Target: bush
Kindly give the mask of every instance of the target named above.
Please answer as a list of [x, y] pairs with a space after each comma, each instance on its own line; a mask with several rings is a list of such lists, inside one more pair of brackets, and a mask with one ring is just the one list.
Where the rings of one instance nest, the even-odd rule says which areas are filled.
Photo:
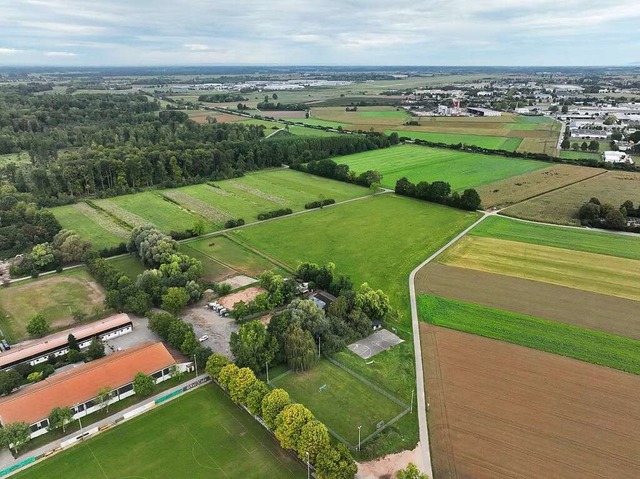
[[257, 218], [261, 221], [269, 219], [286, 215], [292, 214], [294, 212], [289, 208], [281, 208], [283, 209], [274, 210], [266, 212], [260, 213]]
[[224, 224], [225, 229], [233, 228], [244, 225], [245, 223], [244, 219], [240, 218], [238, 219], [231, 219], [225, 222], [225, 226]]
[[325, 200], [321, 200], [308, 203], [305, 204], [305, 209], [308, 209], [321, 208], [325, 206], [330, 205], [335, 203], [335, 199], [323, 199]]

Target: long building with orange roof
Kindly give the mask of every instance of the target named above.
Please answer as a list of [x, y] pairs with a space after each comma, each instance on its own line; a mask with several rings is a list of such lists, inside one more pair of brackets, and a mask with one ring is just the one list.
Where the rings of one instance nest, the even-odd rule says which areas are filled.
[[177, 364], [176, 360], [161, 342], [143, 344], [135, 348], [117, 352], [65, 372], [57, 373], [36, 384], [26, 386], [14, 393], [0, 399], [0, 422], [4, 425], [17, 422], [25, 422], [31, 426], [31, 438], [47, 433], [49, 413], [56, 407], [71, 407], [74, 413], [73, 419], [81, 418], [103, 407], [96, 399], [100, 390], [108, 386], [113, 391], [109, 404], [133, 395], [133, 381], [136, 374], [141, 372], [147, 375], [152, 375], [158, 383], [170, 378], [174, 368], [185, 371], [191, 363]]

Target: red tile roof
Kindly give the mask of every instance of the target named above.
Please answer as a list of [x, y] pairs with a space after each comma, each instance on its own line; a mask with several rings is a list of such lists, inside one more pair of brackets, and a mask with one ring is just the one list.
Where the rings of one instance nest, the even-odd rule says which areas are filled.
[[15, 393], [0, 399], [0, 421], [5, 424], [22, 421], [32, 424], [46, 418], [54, 407], [70, 407], [94, 398], [100, 389], [106, 386], [115, 389], [130, 383], [138, 372], [151, 374], [175, 364], [176, 362], [163, 344], [158, 342], [144, 344], [138, 347], [114, 353], [71, 370], [55, 374], [36, 384], [27, 386]]
[[43, 353], [53, 348], [58, 349], [64, 347], [67, 343], [69, 334], [73, 334], [77, 339], [86, 338], [98, 335], [107, 330], [132, 322], [128, 315], [121, 313], [107, 318], [100, 321], [96, 321], [85, 325], [63, 331], [38, 339], [24, 342], [19, 345], [15, 346], [10, 350], [0, 354], [0, 368], [4, 367], [16, 361], [25, 360], [35, 355]]

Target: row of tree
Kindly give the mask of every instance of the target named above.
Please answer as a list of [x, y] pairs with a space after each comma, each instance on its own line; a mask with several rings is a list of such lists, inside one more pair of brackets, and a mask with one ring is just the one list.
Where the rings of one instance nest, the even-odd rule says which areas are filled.
[[257, 379], [253, 371], [246, 367], [240, 368], [221, 355], [213, 354], [207, 362], [206, 370], [223, 389], [228, 392], [232, 400], [256, 416], [272, 431], [282, 447], [295, 452], [302, 461], [308, 461], [314, 468], [319, 479], [352, 479], [357, 471], [357, 466], [349, 451], [341, 442], [332, 447], [326, 426], [314, 418], [313, 414], [304, 405], [292, 403], [288, 393], [280, 388], [272, 390], [262, 381]]
[[601, 203], [599, 199], [594, 197], [582, 205], [578, 211], [577, 216], [583, 226], [596, 227], [621, 231], [640, 232], [640, 221], [631, 222], [628, 218], [640, 218], [640, 207], [634, 208], [633, 202], [629, 200], [625, 201], [619, 208], [607, 203]]
[[311, 174], [336, 180], [361, 185], [369, 188], [373, 184], [379, 184], [382, 179], [382, 174], [374, 170], [369, 170], [359, 174], [351, 171], [349, 166], [345, 164], [337, 164], [333, 159], [323, 159], [321, 160], [311, 161], [305, 164], [292, 164], [291, 168]]
[[422, 181], [417, 184], [413, 184], [405, 177], [396, 181], [395, 192], [400, 195], [407, 196], [471, 211], [479, 209], [481, 205], [481, 198], [475, 189], [465, 189], [461, 196], [458, 192], [452, 192], [450, 184], [443, 181], [435, 181], [431, 183]]

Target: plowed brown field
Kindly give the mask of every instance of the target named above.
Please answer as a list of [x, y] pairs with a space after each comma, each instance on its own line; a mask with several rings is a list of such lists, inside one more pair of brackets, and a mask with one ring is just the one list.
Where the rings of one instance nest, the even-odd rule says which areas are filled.
[[434, 263], [430, 263], [420, 270], [416, 277], [416, 288], [419, 293], [424, 293], [500, 309], [632, 338], [640, 340], [640, 302], [526, 279]]
[[424, 359], [427, 400], [429, 404], [429, 427], [435, 479], [444, 478], [597, 478], [636, 479], [640, 474], [640, 377], [551, 354], [422, 323], [421, 338]]

